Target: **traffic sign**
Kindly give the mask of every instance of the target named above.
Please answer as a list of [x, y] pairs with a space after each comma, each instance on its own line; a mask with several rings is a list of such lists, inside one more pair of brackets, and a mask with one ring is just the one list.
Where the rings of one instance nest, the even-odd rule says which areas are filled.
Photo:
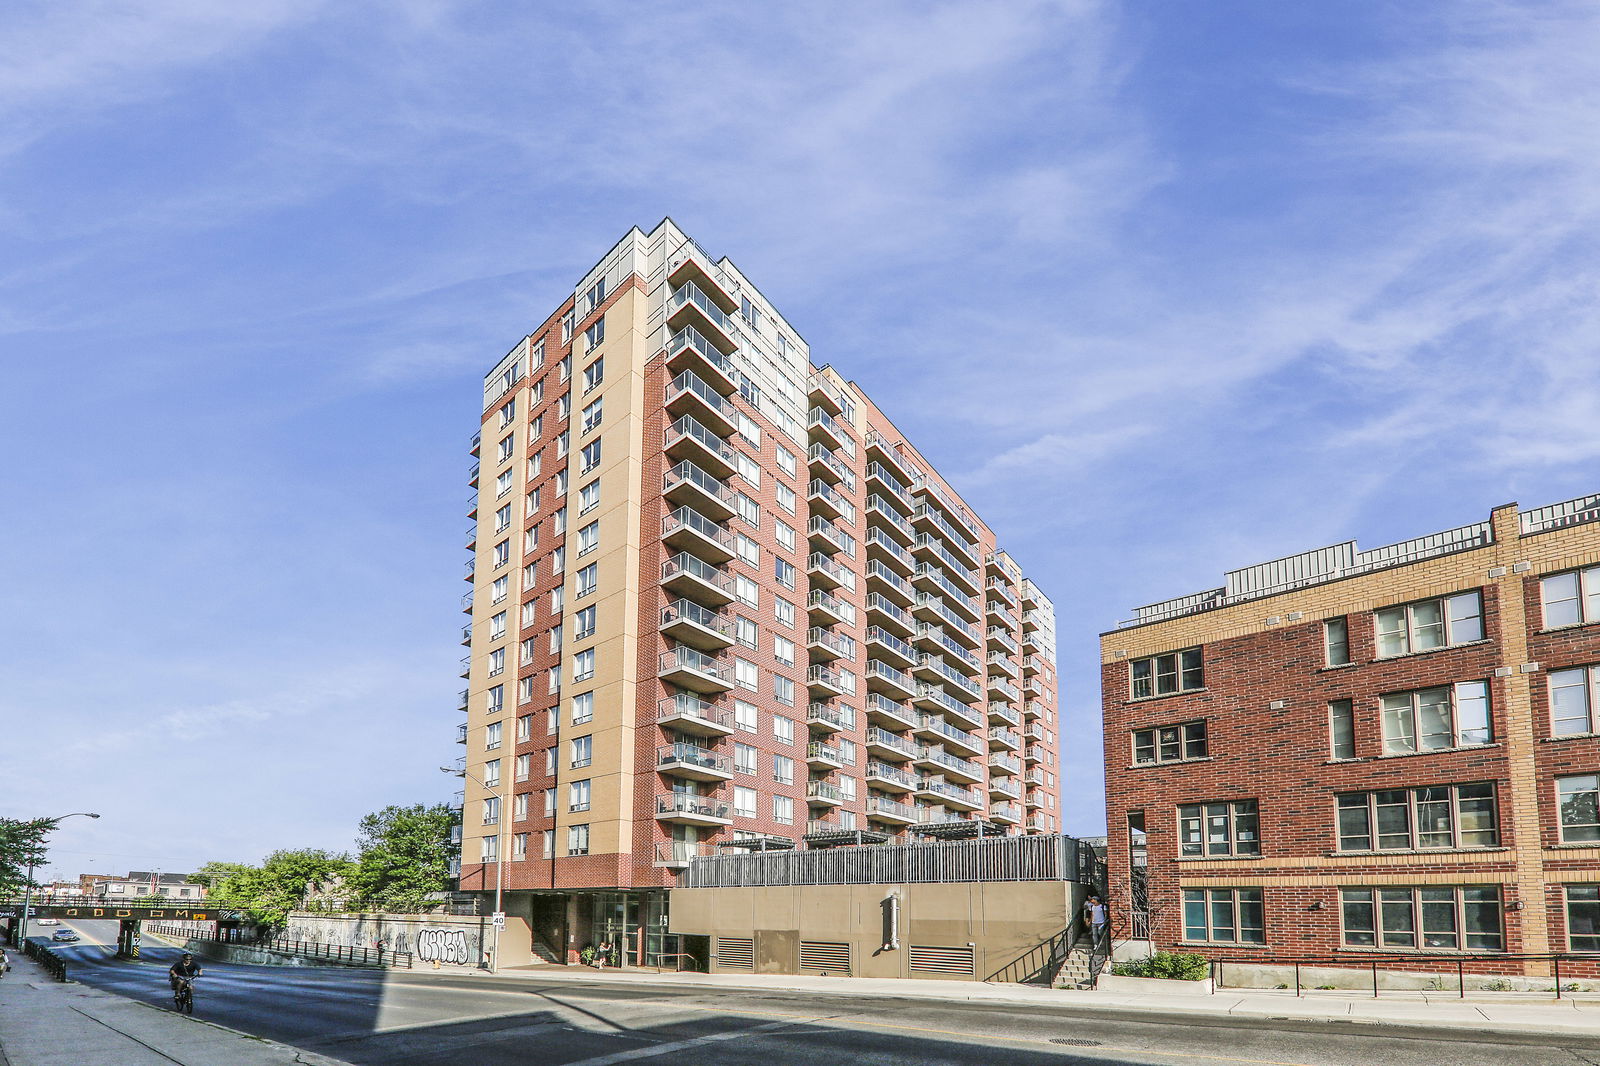
[[505, 926], [505, 916], [504, 912], [494, 912], [491, 917], [491, 923], [498, 929], [503, 929]]

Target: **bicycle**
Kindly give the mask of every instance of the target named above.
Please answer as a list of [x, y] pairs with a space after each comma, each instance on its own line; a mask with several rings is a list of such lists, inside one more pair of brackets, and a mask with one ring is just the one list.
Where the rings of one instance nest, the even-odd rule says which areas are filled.
[[193, 978], [180, 978], [176, 979], [174, 990], [174, 1010], [179, 1013], [193, 1015]]

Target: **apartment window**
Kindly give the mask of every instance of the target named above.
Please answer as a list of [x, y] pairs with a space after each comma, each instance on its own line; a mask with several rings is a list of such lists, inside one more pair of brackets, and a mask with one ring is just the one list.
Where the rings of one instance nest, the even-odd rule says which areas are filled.
[[794, 802], [792, 798], [785, 796], [772, 796], [772, 805], [773, 819], [776, 823], [787, 825], [792, 824], [794, 819]]
[[529, 815], [529, 793], [520, 793], [513, 797], [513, 821], [525, 821]]
[[774, 635], [774, 657], [780, 664], [791, 667], [795, 665], [796, 646], [794, 642], [784, 637]]
[[754, 607], [759, 606], [759, 587], [755, 581], [743, 575], [735, 575], [734, 592], [736, 599], [747, 606]]
[[787, 706], [794, 706], [796, 686], [793, 680], [782, 676], [774, 675], [774, 696], [778, 703]]
[[1351, 662], [1347, 620], [1344, 616], [1324, 621], [1325, 662], [1329, 666], [1347, 665]]
[[583, 824], [569, 826], [567, 852], [571, 856], [583, 856], [589, 853], [590, 840], [589, 825]]
[[514, 434], [509, 434], [499, 441], [497, 453], [497, 460], [502, 463], [511, 459], [514, 453]]
[[790, 744], [794, 743], [795, 729], [795, 722], [791, 719], [778, 715], [773, 715], [773, 733], [775, 738], [782, 743]]
[[579, 694], [572, 697], [571, 706], [571, 724], [575, 725], [587, 723], [593, 719], [595, 698], [593, 692]]
[[594, 592], [597, 586], [598, 564], [592, 563], [578, 570], [576, 574], [576, 597], [582, 597]]
[[1458, 849], [1497, 846], [1499, 842], [1495, 787], [1491, 782], [1343, 794], [1337, 798], [1339, 851]]
[[1205, 719], [1133, 731], [1134, 765], [1146, 765], [1206, 758], [1208, 754], [1207, 725]]
[[740, 687], [753, 691], [759, 691], [759, 672], [757, 666], [753, 663], [743, 659], [735, 658], [735, 683]]
[[1341, 909], [1344, 945], [1352, 947], [1452, 949], [1503, 951], [1500, 887], [1496, 886], [1449, 887], [1341, 888]]
[[759, 520], [760, 512], [759, 505], [751, 497], [741, 492], [735, 493], [734, 504], [737, 514], [753, 527], [759, 528]]
[[519, 743], [531, 740], [533, 716], [529, 714], [517, 718], [516, 723], [516, 738]]
[[509, 538], [502, 540], [493, 546], [493, 560], [492, 565], [496, 568], [506, 565], [509, 561], [510, 555]]
[[853, 830], [858, 828], [856, 811], [842, 810], [837, 813], [839, 828], [846, 830]]
[[1328, 705], [1330, 758], [1336, 760], [1354, 759], [1356, 757], [1353, 704], [1351, 700], [1335, 700]]
[[757, 773], [758, 761], [758, 750], [755, 746], [736, 742], [734, 746], [734, 766], [736, 772], [753, 776]]
[[842, 761], [847, 765], [855, 765], [857, 749], [855, 742], [841, 737], [833, 741], [842, 755]]
[[569, 783], [569, 812], [589, 811], [591, 803], [591, 784], [589, 778]]
[[[558, 586], [550, 591], [550, 610], [553, 615], [560, 615], [564, 604], [564, 587]], [[558, 650], [559, 644], [559, 639], [552, 642], [552, 652]]]
[[780, 482], [775, 484], [775, 497], [778, 504], [785, 512], [792, 515], [796, 513], [797, 503], [797, 498], [795, 490]]
[[[583, 372], [583, 392], [590, 391], [602, 383], [604, 379], [604, 360], [602, 356], [593, 361]], [[603, 338], [603, 318], [590, 328], [600, 327]]]
[[548, 694], [554, 696], [559, 695], [561, 688], [561, 674], [559, 669], [553, 669], [547, 672], [548, 682]]
[[491, 796], [486, 798], [482, 801], [482, 824], [487, 825], [498, 824], [500, 815], [500, 801], [498, 797]]
[[595, 282], [586, 293], [587, 312], [591, 312], [597, 309], [604, 301], [606, 293], [606, 282], [604, 276]]
[[600, 425], [603, 419], [603, 398], [598, 398], [584, 407], [582, 411], [582, 421], [581, 432], [586, 434]]
[[735, 630], [734, 634], [736, 642], [741, 646], [753, 649], [757, 648], [758, 632], [756, 623], [749, 619], [742, 616], [735, 616]]
[[496, 604], [502, 601], [509, 595], [509, 575], [503, 575], [494, 579], [491, 586], [491, 602]]
[[496, 750], [502, 743], [502, 723], [496, 722], [485, 726], [485, 750]]
[[758, 721], [759, 711], [755, 705], [743, 700], [734, 700], [734, 717], [736, 727], [743, 731], [754, 733], [759, 730]]
[[554, 857], [555, 844], [555, 829], [546, 829], [541, 832], [541, 850], [542, 858], [546, 859], [550, 859]]
[[495, 685], [486, 691], [486, 711], [491, 714], [501, 712], [504, 706], [504, 685]]
[[1568, 950], [1575, 952], [1600, 952], [1600, 885], [1584, 885], [1572, 884], [1565, 887], [1568, 945]]
[[499, 424], [502, 428], [512, 422], [515, 418], [516, 402], [514, 398], [506, 403], [499, 411]]
[[603, 438], [599, 438], [584, 446], [581, 451], [580, 474], [586, 474], [595, 468], [599, 463], [601, 458]]
[[1178, 810], [1180, 845], [1180, 855], [1188, 857], [1217, 856], [1255, 856], [1261, 854], [1258, 830], [1258, 807], [1256, 799], [1180, 806]]
[[576, 653], [573, 657], [574, 682], [581, 682], [592, 679], [595, 673], [595, 651], [591, 648]]
[[[545, 760], [545, 776], [554, 776], [556, 763], [556, 751], [553, 747], [544, 750]], [[553, 725], [555, 716], [552, 710], [551, 718], [552, 726], [550, 731], [554, 731]], [[546, 813], [553, 813], [553, 799], [550, 806]]]
[[564, 469], [555, 474], [553, 487], [555, 496], [559, 499], [565, 496], [568, 490], [569, 480], [569, 472]]
[[[587, 343], [585, 351], [591, 351], [604, 341], [605, 334], [605, 319], [603, 315], [584, 331]], [[603, 359], [597, 359], [595, 363], [584, 371], [584, 391], [588, 391], [603, 378]], [[597, 368], [600, 368], [599, 378], [591, 384], [589, 373]]]
[[483, 781], [486, 787], [495, 787], [499, 785], [501, 761], [497, 759], [487, 761], [484, 765]]
[[503, 673], [505, 669], [505, 651], [502, 647], [491, 651], [488, 655], [488, 676], [493, 677]]
[[735, 464], [741, 478], [753, 486], [759, 488], [761, 471], [759, 464], [751, 457], [743, 453], [735, 453]]
[[786, 550], [792, 552], [796, 550], [796, 530], [781, 520], [774, 520], [776, 538], [780, 546]]
[[1201, 689], [1204, 685], [1202, 659], [1202, 652], [1199, 647], [1130, 661], [1131, 694], [1135, 699]]
[[1549, 628], [1600, 621], [1600, 566], [1584, 570], [1552, 575], [1543, 579], [1541, 585], [1544, 625]]
[[[565, 344], [571, 340], [575, 323], [575, 317], [573, 312], [569, 312], [563, 315], [560, 325], [561, 329], [561, 343]], [[570, 371], [570, 355], [562, 360], [560, 364], [561, 370], [560, 380], [564, 380]]]
[[1600, 775], [1589, 774], [1556, 778], [1560, 839], [1562, 843], [1600, 843]]
[[781, 471], [789, 477], [797, 477], [797, 456], [780, 444], [775, 444], [775, 454], [777, 463]]
[[481, 837], [480, 850], [480, 860], [485, 863], [493, 863], [498, 861], [499, 855], [499, 839], [497, 834]]
[[513, 835], [512, 842], [513, 842], [512, 857], [513, 861], [518, 861], [525, 860], [527, 856], [527, 849], [528, 833], [518, 833]]
[[736, 554], [741, 561], [753, 567], [759, 567], [760, 559], [760, 548], [756, 541], [742, 533], [736, 533], [735, 538]]
[[495, 640], [501, 639], [505, 636], [507, 621], [507, 612], [501, 611], [491, 617], [489, 625], [489, 640]]
[[[512, 489], [514, 481], [514, 468], [509, 467], [496, 476], [496, 494], [497, 498], [504, 495]], [[509, 505], [505, 510], [509, 517]]]
[[1194, 942], [1239, 943], [1263, 944], [1264, 940], [1262, 894], [1260, 889], [1220, 889], [1184, 889], [1183, 897], [1184, 940]]
[[762, 432], [758, 424], [742, 412], [737, 412], [737, 433], [759, 451], [761, 446]]
[[793, 758], [781, 755], [773, 755], [773, 774], [775, 782], [785, 784], [794, 784], [795, 762]]
[[[551, 566], [550, 567], [552, 577], [559, 576], [564, 569], [565, 565], [565, 545], [553, 549], [549, 556]], [[555, 532], [560, 532], [563, 530], [559, 529]]]
[[570, 743], [570, 751], [571, 755], [570, 764], [571, 768], [580, 768], [590, 765], [592, 761], [592, 736], [586, 736], [573, 739]]
[[757, 792], [753, 789], [736, 785], [733, 791], [733, 811], [736, 816], [747, 818], [756, 818], [757, 804]]
[[600, 499], [600, 483], [598, 479], [580, 488], [579, 496], [579, 514], [583, 515], [591, 511], [598, 506]]
[[794, 565], [782, 559], [775, 558], [774, 575], [779, 584], [788, 589], [794, 589], [796, 585], [796, 569]]
[[592, 605], [576, 612], [574, 617], [575, 621], [574, 641], [580, 641], [586, 639], [594, 635], [597, 627], [597, 607]]
[[515, 781], [524, 782], [528, 780], [531, 772], [531, 754], [522, 754], [515, 757], [514, 766]]
[[796, 623], [796, 605], [779, 597], [774, 597], [774, 615], [778, 623], [787, 627], [793, 629]]
[[548, 817], [554, 817], [556, 810], [556, 791], [553, 787], [542, 790], [544, 806], [544, 814]]
[[534, 694], [534, 684], [537, 674], [518, 679], [518, 704], [525, 704], [532, 701]]
[[[570, 447], [570, 430], [564, 430], [556, 437], [555, 448], [555, 454], [558, 459], [564, 457], [568, 454]], [[566, 412], [558, 403], [558, 410], [562, 418], [566, 417]]]
[[[530, 599], [522, 604], [520, 611], [521, 622], [524, 627], [531, 626], [536, 621], [537, 613], [537, 599]], [[532, 566], [525, 568], [525, 579], [528, 584], [532, 585]], [[524, 664], [531, 661], [531, 655], [524, 657]]]
[[1453, 596], [1427, 600], [1375, 612], [1378, 658], [1395, 656], [1479, 640], [1484, 636], [1481, 592], [1474, 591]]
[[598, 548], [599, 524], [596, 520], [584, 526], [578, 532], [578, 556], [580, 557]]
[[[529, 425], [529, 441], [530, 445], [534, 444], [542, 437], [544, 416], [542, 414], [535, 417]], [[540, 467], [538, 462], [542, 457], [538, 453], [529, 458], [529, 471], [530, 477], [538, 475]], [[541, 380], [538, 390], [542, 397], [543, 383]]]
[[1553, 671], [1549, 674], [1549, 695], [1552, 734], [1557, 737], [1600, 732], [1600, 665], [1572, 669]]
[[1487, 683], [1479, 681], [1382, 696], [1382, 721], [1384, 754], [1402, 754], [1489, 744], [1492, 737]]

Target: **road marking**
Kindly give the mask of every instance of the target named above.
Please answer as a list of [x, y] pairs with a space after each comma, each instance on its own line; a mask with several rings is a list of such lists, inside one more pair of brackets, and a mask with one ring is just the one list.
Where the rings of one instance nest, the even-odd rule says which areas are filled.
[[721, 1033], [618, 1052], [568, 1063], [564, 1066], [605, 1066], [669, 1054], [712, 1043], [733, 1039], [754, 1033], [788, 1027], [793, 1023], [787, 1021], [776, 1021], [733, 1032]]

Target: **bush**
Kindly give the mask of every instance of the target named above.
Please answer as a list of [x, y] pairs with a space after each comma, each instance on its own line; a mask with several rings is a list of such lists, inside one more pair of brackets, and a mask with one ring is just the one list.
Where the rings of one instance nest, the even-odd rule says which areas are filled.
[[1201, 954], [1160, 951], [1143, 960], [1115, 964], [1112, 969], [1113, 975], [1149, 978], [1198, 981], [1210, 977], [1210, 964], [1208, 959]]

